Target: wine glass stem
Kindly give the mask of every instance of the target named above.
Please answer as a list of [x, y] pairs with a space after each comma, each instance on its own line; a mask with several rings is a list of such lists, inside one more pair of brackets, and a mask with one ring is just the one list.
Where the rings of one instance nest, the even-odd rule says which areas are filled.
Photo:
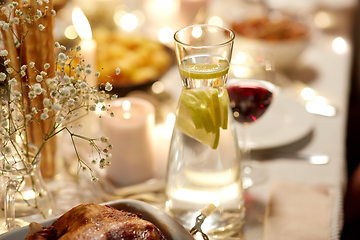
[[243, 170], [244, 174], [250, 174], [251, 172], [251, 154], [250, 139], [248, 127], [248, 124], [246, 123], [244, 124], [243, 125], [243, 141], [242, 156], [242, 160]]

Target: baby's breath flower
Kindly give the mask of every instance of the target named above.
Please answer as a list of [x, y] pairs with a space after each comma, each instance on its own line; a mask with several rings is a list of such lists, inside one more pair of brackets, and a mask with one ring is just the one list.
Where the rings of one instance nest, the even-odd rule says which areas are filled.
[[115, 71], [116, 75], [119, 75], [120, 73], [120, 68], [118, 66]]
[[84, 89], [85, 88], [88, 86], [86, 82], [81, 82], [80, 84], [80, 88]]
[[7, 68], [6, 70], [9, 74], [13, 73], [14, 69], [10, 67], [11, 68]]
[[43, 3], [41, 0], [37, 0], [37, 4], [40, 5], [44, 4]]
[[20, 22], [19, 18], [15, 17], [12, 19], [12, 22], [15, 24], [19, 24]]
[[16, 120], [19, 122], [23, 121], [23, 115], [19, 114], [18, 116], [17, 114]]
[[55, 48], [60, 48], [60, 44], [57, 42], [55, 42]]
[[59, 96], [59, 92], [55, 91], [51, 91], [50, 94], [51, 97], [55, 99], [57, 99]]
[[6, 78], [6, 74], [2, 72], [0, 72], [0, 82], [3, 82]]
[[96, 111], [96, 105], [91, 105], [89, 108], [90, 111]]
[[1, 57], [6, 56], [8, 55], [8, 51], [6, 50], [1, 50], [0, 52], [0, 56], [3, 56]]
[[2, 28], [4, 31], [8, 31], [9, 29], [9, 23], [4, 23], [2, 27]]
[[111, 112], [110, 115], [110, 117], [114, 117], [115, 116], [113, 112]]
[[36, 97], [36, 93], [33, 91], [29, 91], [28, 96], [30, 99], [34, 99]]
[[8, 81], [9, 85], [14, 86], [18, 85], [17, 84], [17, 80], [14, 78], [13, 78]]
[[81, 46], [77, 45], [75, 48], [75, 49], [77, 52], [81, 51]]
[[9, 64], [10, 63], [10, 59], [6, 59], [4, 62], [4, 64], [5, 66]]
[[55, 122], [59, 124], [63, 122], [64, 118], [61, 116], [57, 116], [55, 120]]
[[48, 74], [44, 71], [41, 71], [40, 74], [43, 78], [44, 77]]
[[118, 95], [114, 94], [111, 96], [111, 100], [116, 100], [118, 97]]
[[25, 71], [21, 71], [20, 74], [22, 77], [26, 76], [26, 72]]
[[41, 121], [42, 120], [45, 120], [49, 118], [49, 115], [47, 113], [43, 112], [40, 116]]
[[40, 24], [39, 23], [38, 28], [41, 32], [42, 31], [45, 29], [44, 25]]
[[111, 83], [107, 82], [106, 82], [105, 86], [105, 90], [107, 91], [111, 91], [113, 88]]
[[21, 94], [18, 90], [14, 90], [13, 93], [15, 97], [17, 97], [21, 96]]
[[51, 105], [52, 103], [50, 99], [49, 98], [45, 98], [43, 101], [44, 106], [47, 107]]
[[45, 63], [44, 65], [44, 69], [47, 70], [49, 67], [50, 69], [50, 64], [49, 63]]
[[[36, 16], [41, 17], [42, 16], [42, 12], [38, 9], [36, 11]], [[41, 2], [41, 1], [40, 0], [40, 2]]]
[[56, 11], [55, 10], [51, 10], [51, 15], [55, 16], [56, 15]]
[[92, 73], [92, 69], [90, 68], [86, 68], [85, 71], [86, 75], [87, 73], [88, 75]]
[[96, 77], [100, 77], [100, 72], [95, 72], [94, 75]]
[[62, 108], [61, 104], [57, 103], [54, 103], [53, 107], [54, 105], [54, 111], [58, 112], [58, 110], [59, 112]]
[[60, 60], [65, 61], [69, 58], [63, 53], [59, 53], [59, 55], [58, 56]]
[[29, 121], [32, 119], [32, 118], [31, 114], [27, 114], [25, 117], [26, 120]]
[[65, 51], [66, 49], [67, 48], [63, 45], [61, 45], [60, 48], [61, 50]]
[[35, 62], [30, 62], [29, 65], [32, 69], [33, 68], [35, 67]]
[[41, 75], [37, 75], [36, 77], [36, 81], [39, 82], [40, 82], [44, 79], [43, 78]]

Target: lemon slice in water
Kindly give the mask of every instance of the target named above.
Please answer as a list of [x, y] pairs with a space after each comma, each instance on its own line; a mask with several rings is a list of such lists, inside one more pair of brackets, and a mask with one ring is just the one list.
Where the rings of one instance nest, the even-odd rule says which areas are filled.
[[181, 94], [180, 98], [175, 127], [187, 135], [209, 146], [214, 149], [218, 147], [220, 136], [220, 128], [227, 129], [228, 100], [228, 96], [226, 91], [223, 87], [221, 93], [219, 93], [219, 89], [213, 88], [206, 88], [205, 90], [199, 89], [184, 89]]
[[226, 60], [221, 60], [217, 63], [213, 63], [195, 64], [188, 64], [180, 65], [179, 69], [180, 73], [183, 77], [195, 79], [211, 79], [218, 78], [222, 77], [228, 73], [229, 68], [229, 64]]

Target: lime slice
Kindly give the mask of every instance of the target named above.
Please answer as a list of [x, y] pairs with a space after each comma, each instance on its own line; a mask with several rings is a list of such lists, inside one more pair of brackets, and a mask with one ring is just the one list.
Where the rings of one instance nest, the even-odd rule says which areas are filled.
[[221, 117], [220, 104], [218, 95], [219, 93], [217, 89], [213, 88], [209, 88], [205, 89], [206, 92], [209, 96], [211, 100], [211, 104], [212, 103], [209, 109], [211, 116], [216, 128], [217, 128], [221, 127], [221, 123], [222, 121]]
[[225, 130], [227, 129], [228, 121], [228, 111], [229, 99], [228, 94], [226, 89], [224, 87], [224, 90], [222, 94], [219, 98], [220, 109], [221, 115], [221, 128]]
[[205, 90], [199, 89], [184, 89], [181, 94], [177, 111], [177, 119], [175, 125], [175, 127], [187, 135], [215, 149], [216, 149], [219, 143], [220, 135], [220, 128], [227, 129], [228, 109], [228, 97], [226, 89], [222, 89], [222, 93], [219, 97], [219, 89], [215, 88], [206, 88]]
[[197, 117], [200, 117], [202, 120], [203, 126], [205, 130], [207, 133], [211, 132], [215, 133], [217, 130], [213, 120], [211, 116], [210, 110], [211, 108], [212, 102], [209, 96], [205, 91], [198, 89], [188, 89], [185, 94], [187, 94], [193, 96], [197, 99], [198, 99], [196, 106], [198, 111], [197, 113]]
[[218, 78], [222, 77], [228, 73], [229, 68], [229, 64], [226, 60], [222, 60], [217, 63], [192, 64], [185, 64], [180, 66], [179, 69], [180, 73], [183, 77], [195, 79], [211, 79]]
[[189, 115], [196, 129], [202, 129], [204, 120], [203, 121], [202, 116], [198, 116], [199, 113], [198, 108], [198, 103], [197, 99], [193, 96], [189, 94], [182, 93], [180, 97], [180, 104], [179, 106], [177, 115], [182, 115], [186, 114]]
[[176, 120], [175, 127], [181, 131], [185, 134], [195, 139], [200, 142], [209, 146], [213, 149], [215, 149], [219, 146], [220, 133], [219, 129], [214, 133], [208, 133], [203, 129], [195, 129], [190, 119], [185, 117], [185, 118], [181, 116], [178, 115]]

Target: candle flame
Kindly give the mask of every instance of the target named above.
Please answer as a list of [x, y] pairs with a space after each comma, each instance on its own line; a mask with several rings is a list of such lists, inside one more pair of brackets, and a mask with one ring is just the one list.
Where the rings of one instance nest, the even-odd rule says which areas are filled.
[[131, 105], [130, 101], [126, 100], [122, 103], [122, 107], [124, 111], [129, 111], [131, 109]]
[[72, 16], [72, 21], [75, 28], [81, 39], [86, 40], [90, 40], [92, 37], [92, 33], [90, 24], [84, 13], [79, 8], [75, 8], [73, 11]]

